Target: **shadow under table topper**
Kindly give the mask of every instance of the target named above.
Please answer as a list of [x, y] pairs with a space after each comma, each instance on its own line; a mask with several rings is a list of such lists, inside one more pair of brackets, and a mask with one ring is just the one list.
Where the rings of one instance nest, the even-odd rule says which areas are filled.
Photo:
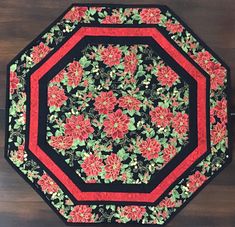
[[5, 157], [14, 168], [67, 224], [106, 223], [116, 224], [125, 223], [165, 225], [180, 210], [216, 175], [231, 161], [228, 136], [228, 99], [229, 69], [214, 52], [205, 45], [180, 18], [167, 7], [159, 5], [154, 6], [74, 4], [55, 21], [8, 64], [6, 146]]

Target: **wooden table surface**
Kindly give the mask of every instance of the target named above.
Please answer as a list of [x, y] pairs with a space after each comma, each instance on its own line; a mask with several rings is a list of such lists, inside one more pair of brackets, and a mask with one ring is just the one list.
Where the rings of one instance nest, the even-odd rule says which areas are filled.
[[[67, 8], [74, 1], [62, 0], [0, 0], [0, 89], [1, 93], [0, 102], [0, 147], [1, 151], [0, 166], [0, 227], [42, 227], [53, 226], [60, 227], [65, 226], [57, 216], [39, 196], [9, 165], [3, 158], [4, 136], [4, 129], [6, 65], [12, 58]], [[195, 32], [210, 47], [229, 65], [231, 69], [232, 87], [235, 89], [235, 0], [165, 0], [153, 1], [148, 0], [128, 1], [122, 1], [128, 3], [141, 4], [145, 3], [166, 4], [178, 14]], [[218, 176], [189, 204], [167, 225], [170, 227], [235, 227], [235, 163], [234, 161]], [[235, 92], [233, 88], [232, 101], [232, 105], [235, 113]], [[101, 1], [79, 1], [83, 3], [97, 3]], [[103, 1], [105, 3], [116, 3], [121, 1]], [[235, 124], [233, 124], [233, 131], [231, 137], [235, 132]]]

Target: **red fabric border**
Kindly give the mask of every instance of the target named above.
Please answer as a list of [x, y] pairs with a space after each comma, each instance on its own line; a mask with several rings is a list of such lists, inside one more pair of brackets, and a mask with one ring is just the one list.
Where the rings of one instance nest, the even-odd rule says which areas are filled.
[[[46, 62], [31, 75], [30, 80], [30, 115], [29, 138], [29, 148], [34, 155], [48, 168], [78, 201], [93, 201], [144, 202], [155, 202], [171, 185], [181, 175], [198, 159], [207, 151], [206, 120], [206, 78], [176, 49], [172, 45], [156, 28], [121, 28], [87, 27], [83, 27], [78, 30], [66, 43], [49, 58]], [[186, 158], [150, 193], [114, 192], [82, 192], [63, 171], [58, 167], [56, 163], [41, 150], [37, 144], [38, 127], [39, 97], [39, 85], [38, 81], [42, 77], [60, 60], [85, 36], [108, 36], [112, 37], [119, 36], [140, 37], [145, 36], [150, 36], [182, 67], [197, 81], [197, 99], [198, 103], [197, 107], [198, 117], [198, 147]]]

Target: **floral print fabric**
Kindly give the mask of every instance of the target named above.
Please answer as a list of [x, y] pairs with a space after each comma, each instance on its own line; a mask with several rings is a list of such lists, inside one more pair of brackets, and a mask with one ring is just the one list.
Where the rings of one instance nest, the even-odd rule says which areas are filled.
[[[189, 127], [188, 122], [188, 103], [189, 89], [187, 84], [155, 53], [151, 49], [148, 45], [101, 45], [89, 45], [83, 52], [83, 57], [72, 62], [49, 82], [48, 89], [48, 100], [49, 112], [47, 126], [48, 130], [47, 135], [49, 143], [57, 152], [66, 157], [65, 161], [71, 166], [77, 166], [76, 171], [85, 182], [108, 183], [115, 181], [132, 184], [148, 183], [152, 174], [161, 169], [182, 149], [182, 144], [187, 144]], [[140, 172], [135, 166], [144, 165], [147, 170]], [[170, 151], [169, 155], [164, 154], [166, 150]], [[71, 83], [71, 76], [73, 80], [77, 83]], [[147, 56], [152, 53], [151, 59]]]
[[[6, 156], [9, 161], [44, 197], [61, 216], [65, 222], [82, 223], [134, 223], [162, 225], [169, 221], [173, 214], [178, 211], [183, 204], [188, 202], [201, 187], [218, 173], [229, 161], [231, 156], [228, 150], [227, 87], [228, 69], [168, 8], [161, 6], [152, 7], [80, 6], [75, 5], [64, 14], [63, 18], [59, 20], [16, 58], [9, 65], [9, 93], [8, 102], [9, 112], [7, 132], [7, 147]], [[26, 77], [32, 68], [38, 64], [81, 24], [93, 24], [105, 24], [154, 25], [173, 41], [182, 52], [186, 54], [198, 64], [210, 76], [210, 122], [211, 152], [189, 171], [189, 173], [181, 177], [172, 188], [158, 203], [152, 205], [78, 204], [61, 188], [32, 154], [26, 148], [26, 125], [28, 117], [26, 110], [27, 96]], [[151, 49], [145, 45], [140, 51], [141, 45], [124, 47], [116, 45], [104, 46], [99, 47], [94, 45], [84, 51], [89, 65], [80, 59], [72, 61], [57, 75], [49, 82], [47, 90], [49, 97], [47, 103], [49, 109], [47, 135], [48, 142], [53, 149], [64, 158], [67, 164], [78, 170], [77, 174], [87, 183], [105, 183], [110, 184], [117, 181], [123, 184], [147, 184], [153, 171], [158, 171], [180, 152], [180, 147], [188, 142], [188, 88], [179, 75], [156, 56], [146, 64], [146, 55], [141, 51]], [[91, 83], [95, 82], [86, 73], [91, 71], [91, 66], [94, 74], [99, 73], [101, 68], [110, 75], [109, 81], [104, 80], [96, 87], [101, 89], [95, 90]], [[121, 95], [111, 85], [121, 79], [123, 84], [132, 89], [121, 88]], [[146, 75], [150, 75], [143, 79], [139, 90], [137, 90], [137, 77]], [[135, 165], [139, 162], [145, 165], [139, 165], [136, 173], [130, 166], [131, 161]], [[151, 92], [144, 93], [152, 89], [154, 79], [156, 86], [153, 90], [160, 89], [157, 95]], [[115, 145], [121, 141], [126, 149], [122, 150]], [[164, 130], [169, 133], [164, 142], [162, 137]], [[93, 149], [85, 153], [78, 151], [89, 147]], [[141, 136], [129, 135], [138, 129]], [[92, 105], [92, 111], [88, 116], [87, 105]], [[135, 139], [130, 144], [123, 140], [131, 138]], [[88, 141], [98, 141], [97, 144], [88, 144]], [[78, 90], [82, 91], [80, 98], [76, 95]], [[100, 75], [96, 75], [98, 82], [102, 81]], [[136, 75], [140, 71], [145, 71], [144, 75]], [[75, 109], [69, 107], [73, 101]], [[163, 106], [167, 99], [169, 106]], [[145, 117], [137, 114], [148, 113]], [[157, 129], [155, 135], [151, 129]], [[75, 157], [73, 149], [78, 152]], [[103, 140], [107, 141], [103, 147]], [[91, 50], [96, 47], [98, 51]]]

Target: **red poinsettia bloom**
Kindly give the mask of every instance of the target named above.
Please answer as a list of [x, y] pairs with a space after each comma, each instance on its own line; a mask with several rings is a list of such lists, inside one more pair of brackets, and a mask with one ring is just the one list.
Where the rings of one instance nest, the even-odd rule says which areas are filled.
[[69, 72], [67, 73], [68, 79], [68, 85], [71, 86], [78, 86], [82, 78], [83, 73], [83, 69], [79, 62], [77, 61], [73, 61], [73, 62], [69, 64], [67, 71]]
[[214, 116], [215, 112], [214, 109], [211, 109], [210, 112], [210, 123], [213, 124], [216, 122], [215, 115]]
[[62, 106], [64, 102], [68, 99], [64, 92], [64, 90], [56, 86], [52, 86], [48, 88], [48, 104], [49, 106], [53, 106], [58, 107], [58, 108]]
[[214, 145], [218, 144], [221, 140], [223, 140], [226, 135], [226, 126], [222, 123], [217, 123], [214, 127], [211, 132], [211, 139]]
[[99, 158], [92, 154], [93, 155], [88, 156], [81, 165], [82, 168], [87, 176], [98, 176], [98, 175], [102, 170], [102, 168], [104, 164], [102, 163], [102, 159]]
[[61, 150], [66, 150], [70, 148], [72, 146], [73, 142], [73, 138], [69, 136], [51, 136], [50, 145], [55, 148]]
[[141, 102], [137, 99], [131, 96], [124, 96], [120, 98], [119, 98], [118, 102], [120, 107], [125, 108], [123, 109], [134, 110], [139, 111]]
[[205, 66], [206, 63], [209, 62], [212, 56], [211, 55], [208, 51], [202, 51], [204, 52], [199, 52], [195, 59], [199, 64], [199, 65], [204, 66]]
[[104, 24], [121, 24], [122, 22], [120, 16], [121, 15], [115, 14], [111, 15], [108, 15], [103, 19], [101, 23]]
[[194, 174], [189, 176], [189, 181], [188, 183], [189, 191], [193, 193], [194, 192], [207, 180], [207, 177], [198, 171], [197, 170]]
[[92, 134], [94, 131], [95, 130], [91, 127], [90, 120], [91, 119], [85, 119], [83, 115], [74, 116], [74, 115], [67, 119], [66, 118], [66, 123], [64, 127], [66, 136], [70, 136], [74, 139], [78, 139], [82, 141], [87, 139], [91, 133]]
[[24, 150], [25, 146], [24, 145], [20, 145], [18, 148], [18, 150], [16, 154], [16, 157], [18, 161], [23, 162], [24, 160]]
[[41, 60], [50, 52], [50, 48], [47, 46], [42, 42], [39, 42], [41, 43], [37, 46], [34, 46], [31, 54], [32, 59], [35, 64], [39, 62]]
[[106, 133], [108, 137], [112, 137], [114, 139], [123, 138], [128, 131], [128, 126], [130, 121], [128, 116], [124, 114], [123, 113], [119, 108], [116, 112], [109, 114], [107, 118], [105, 119], [103, 124], [104, 126], [104, 130]]
[[98, 114], [107, 114], [113, 111], [114, 108], [116, 104], [117, 100], [112, 91], [108, 91], [110, 92], [101, 92], [100, 95], [95, 98], [95, 104], [94, 102], [95, 110], [96, 110], [100, 113]]
[[41, 186], [43, 192], [45, 192], [49, 194], [52, 194], [58, 192], [59, 188], [59, 186], [53, 181], [51, 177], [50, 177], [46, 174], [44, 173], [38, 181], [37, 183]]
[[65, 76], [66, 72], [64, 69], [60, 71], [51, 81], [53, 83], [60, 83], [64, 78], [64, 74]]
[[174, 117], [172, 121], [172, 126], [177, 133], [180, 134], [185, 134], [188, 130], [188, 115], [184, 113], [177, 113]]
[[149, 160], [154, 159], [159, 157], [159, 153], [161, 150], [161, 146], [160, 144], [156, 139], [152, 138], [146, 138], [148, 139], [144, 141], [139, 145], [139, 149], [143, 157], [147, 158]]
[[77, 22], [81, 21], [81, 19], [85, 17], [86, 13], [86, 12], [88, 9], [88, 7], [73, 7], [64, 17], [64, 19], [70, 20], [72, 22], [79, 21]]
[[10, 93], [13, 94], [17, 88], [19, 83], [19, 78], [18, 78], [16, 73], [11, 71], [10, 74]]
[[104, 49], [101, 53], [101, 57], [104, 63], [110, 67], [114, 66], [115, 65], [119, 65], [120, 63], [121, 58], [122, 54], [121, 50], [119, 48], [109, 45], [108, 47]]
[[226, 70], [220, 63], [216, 63], [211, 60], [212, 57], [210, 53], [206, 51], [202, 51], [204, 52], [199, 52], [197, 56], [194, 56], [193, 54], [192, 58], [195, 59], [198, 64], [206, 71], [210, 74], [211, 80], [210, 78], [211, 85], [211, 89], [215, 90], [219, 88], [218, 87], [223, 85], [226, 74]]
[[218, 87], [223, 85], [225, 80], [226, 72], [225, 68], [219, 63], [216, 63], [211, 61], [206, 64], [206, 69], [210, 76], [211, 89], [215, 90], [219, 88]]
[[175, 202], [171, 200], [171, 199], [167, 197], [168, 198], [163, 199], [159, 204], [160, 207], [165, 208], [172, 208], [176, 206]]
[[168, 145], [168, 147], [166, 148], [164, 148], [163, 153], [163, 158], [165, 163], [169, 162], [176, 154], [177, 152], [176, 148], [172, 145]]
[[168, 66], [162, 66], [158, 68], [158, 70], [157, 75], [156, 75], [159, 81], [162, 86], [166, 86], [170, 87], [175, 83], [178, 78], [178, 75]]
[[156, 8], [145, 8], [141, 10], [140, 15], [143, 23], [150, 24], [156, 24], [160, 22], [161, 20], [161, 10]]
[[157, 126], [161, 127], [165, 127], [170, 125], [173, 115], [170, 110], [170, 109], [159, 106], [159, 107], [154, 108], [156, 109], [151, 110], [149, 114], [150, 114], [152, 122], [156, 124]]
[[172, 23], [171, 19], [170, 21], [169, 19], [165, 24], [166, 26], [166, 30], [173, 34], [178, 33], [179, 33], [183, 32], [184, 28], [181, 24], [177, 23]]
[[227, 100], [223, 98], [221, 101], [217, 101], [216, 105], [213, 110], [214, 110], [214, 112], [217, 116], [218, 117], [220, 118], [221, 123], [225, 123], [223, 124], [227, 123]]
[[92, 208], [90, 206], [86, 205], [78, 205], [76, 206], [75, 206], [71, 212], [70, 211], [68, 222], [79, 223], [90, 223], [94, 222], [93, 216], [92, 213]]
[[121, 216], [126, 217], [129, 219], [134, 220], [132, 221], [140, 220], [146, 212], [146, 211], [145, 207], [141, 206], [137, 206], [131, 205], [133, 206], [125, 206], [122, 211]]
[[108, 179], [116, 180], [118, 177], [121, 167], [121, 161], [119, 157], [115, 154], [114, 153], [110, 155], [109, 155], [105, 162], [106, 166], [105, 164], [105, 169], [106, 173], [105, 178]]
[[133, 74], [136, 71], [138, 63], [138, 60], [135, 53], [131, 53], [127, 55], [124, 58], [124, 70], [125, 72], [129, 72]]

